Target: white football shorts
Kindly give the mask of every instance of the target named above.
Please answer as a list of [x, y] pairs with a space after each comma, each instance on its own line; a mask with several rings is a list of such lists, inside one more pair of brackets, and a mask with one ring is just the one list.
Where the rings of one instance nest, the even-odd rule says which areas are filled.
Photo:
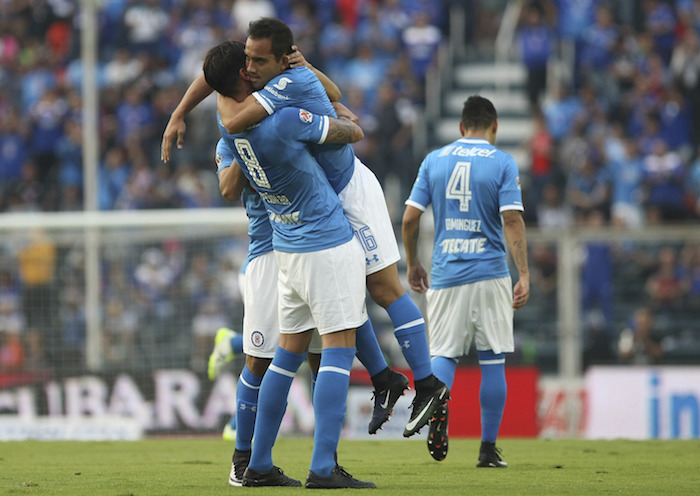
[[243, 331], [243, 350], [245, 354], [258, 358], [273, 358], [279, 343], [279, 322], [277, 309], [278, 295], [278, 265], [274, 252], [268, 252], [253, 259], [247, 264], [241, 286], [244, 304]]
[[468, 353], [473, 338], [478, 351], [492, 350], [496, 354], [514, 351], [512, 295], [512, 283], [509, 277], [493, 279], [442, 289], [429, 289], [426, 294], [427, 308], [427, 322], [430, 352], [431, 356], [442, 356], [452, 358], [458, 358]]
[[395, 263], [401, 258], [393, 227], [382, 188], [374, 173], [356, 157], [353, 176], [347, 185], [338, 195], [343, 206], [344, 212], [364, 250], [366, 275], [370, 275]]
[[353, 237], [349, 242], [329, 249], [305, 253], [291, 253], [275, 251], [279, 267], [279, 308], [280, 332], [291, 334], [303, 332], [316, 327], [320, 335], [332, 332], [356, 328], [367, 320], [365, 301], [365, 276], [363, 251], [357, 239]]

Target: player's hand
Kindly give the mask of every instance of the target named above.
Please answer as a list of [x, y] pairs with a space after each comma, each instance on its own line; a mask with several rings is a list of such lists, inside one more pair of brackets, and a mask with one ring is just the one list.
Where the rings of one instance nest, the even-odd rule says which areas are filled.
[[304, 66], [308, 67], [311, 65], [305, 58], [296, 45], [293, 45], [292, 48], [293, 51], [288, 55], [289, 59], [289, 63], [290, 67], [300, 67]]
[[161, 159], [164, 163], [168, 163], [171, 157], [171, 150], [173, 142], [176, 140], [176, 145], [178, 149], [182, 149], [184, 142], [184, 137], [186, 130], [186, 125], [183, 117], [179, 117], [173, 114], [170, 118], [164, 132], [161, 145]]
[[345, 119], [349, 120], [355, 124], [359, 125], [359, 118], [343, 104], [339, 102], [331, 102], [338, 116], [338, 118]]
[[409, 285], [411, 289], [419, 293], [425, 293], [430, 288], [427, 271], [420, 263], [415, 266], [408, 268], [407, 275]]
[[519, 279], [514, 288], [513, 295], [514, 293], [512, 307], [515, 311], [522, 307], [526, 304], [529, 298], [530, 292], [530, 283], [529, 278], [521, 275]]

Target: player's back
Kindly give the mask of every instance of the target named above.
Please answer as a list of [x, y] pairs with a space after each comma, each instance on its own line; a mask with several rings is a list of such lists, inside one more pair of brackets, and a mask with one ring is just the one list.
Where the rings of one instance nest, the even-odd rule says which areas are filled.
[[[504, 207], [522, 210], [522, 204], [517, 167], [511, 156], [501, 151], [483, 139], [462, 138], [428, 155], [421, 167], [419, 179], [429, 186], [429, 200], [432, 204], [435, 221], [435, 241], [433, 254], [432, 287], [443, 287], [508, 275], [500, 214]], [[425, 204], [425, 198], [418, 202]]]
[[339, 245], [352, 239], [352, 230], [342, 211], [340, 203], [328, 180], [302, 139], [322, 141], [328, 126], [327, 119], [296, 108], [287, 108], [277, 112], [257, 126], [239, 135], [229, 135], [220, 123], [222, 135], [242, 166], [244, 172], [264, 202], [274, 231], [273, 243], [276, 250], [294, 252], [315, 251]]
[[[320, 81], [312, 71], [305, 67], [298, 67], [290, 69], [268, 82], [262, 90], [252, 94], [270, 115], [285, 107], [297, 107], [305, 109], [315, 114], [338, 117]], [[333, 189], [338, 193], [345, 187], [351, 178], [354, 168], [354, 151], [350, 145], [321, 145], [310, 144], [311, 152], [324, 170]]]

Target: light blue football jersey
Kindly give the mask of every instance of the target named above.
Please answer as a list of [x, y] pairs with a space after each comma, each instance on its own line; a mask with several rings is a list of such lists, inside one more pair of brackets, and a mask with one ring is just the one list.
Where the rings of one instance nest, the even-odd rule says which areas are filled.
[[[249, 262], [255, 258], [273, 250], [272, 241], [272, 230], [264, 203], [258, 194], [251, 188], [249, 184], [246, 185], [241, 193], [241, 200], [246, 211], [249, 221], [248, 233], [249, 237], [249, 244], [247, 256], [241, 269], [243, 273]], [[234, 159], [234, 155], [229, 148], [222, 137], [217, 143], [216, 150], [217, 176], [223, 168], [230, 167]]]
[[423, 211], [432, 203], [435, 226], [435, 234], [431, 273], [431, 287], [437, 289], [461, 285], [483, 280], [505, 277], [509, 275], [506, 259], [501, 216], [501, 212], [507, 210], [523, 210], [518, 168], [512, 156], [496, 148], [483, 139], [462, 138], [427, 155], [422, 163], [407, 203]]
[[307, 142], [324, 143], [328, 130], [330, 118], [310, 113], [303, 109], [288, 107], [263, 120], [260, 124], [240, 134], [229, 135], [219, 120], [221, 134], [248, 179], [264, 202], [273, 231], [273, 246], [275, 250], [286, 252], [301, 253], [328, 249], [348, 242], [353, 236], [352, 228], [344, 215], [338, 196], [331, 187], [323, 171], [307, 148]]
[[[338, 117], [329, 99], [323, 86], [315, 74], [306, 67], [298, 67], [287, 70], [267, 83], [263, 89], [252, 94], [270, 115], [285, 107], [297, 107], [305, 109], [315, 114]], [[310, 150], [325, 172], [331, 185], [336, 193], [340, 193], [351, 179], [354, 171], [354, 151], [350, 145], [343, 145], [329, 144], [321, 146], [312, 143]]]

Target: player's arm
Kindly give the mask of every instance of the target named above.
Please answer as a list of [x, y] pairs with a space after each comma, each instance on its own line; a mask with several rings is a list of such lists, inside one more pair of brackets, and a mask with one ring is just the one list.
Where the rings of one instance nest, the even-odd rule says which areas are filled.
[[349, 120], [355, 123], [355, 124], [359, 124], [359, 120], [358, 116], [348, 109], [346, 106], [339, 102], [332, 102], [333, 107], [336, 112], [338, 118], [341, 118]]
[[235, 159], [230, 166], [222, 168], [219, 172], [219, 184], [222, 197], [229, 201], [240, 201], [241, 193], [247, 181], [247, 180]]
[[321, 71], [316, 68], [306, 60], [302, 53], [299, 51], [297, 46], [292, 46], [293, 52], [288, 55], [290, 67], [297, 67], [304, 66], [311, 70], [315, 74], [322, 84], [331, 102], [338, 102], [342, 99], [342, 94], [338, 86], [327, 76]]
[[349, 120], [329, 117], [329, 124], [328, 133], [323, 143], [328, 144], [347, 144], [356, 142], [361, 140], [364, 138], [364, 134], [359, 125]]
[[267, 112], [257, 99], [251, 95], [247, 96], [242, 102], [238, 102], [232, 98], [221, 95], [217, 93], [217, 106], [222, 124], [229, 134], [235, 134], [242, 133], [252, 126], [258, 123], [268, 116]]
[[[217, 99], [217, 106], [222, 124], [229, 134], [233, 134], [242, 133], [268, 116], [268, 112], [253, 95], [249, 95], [241, 103], [231, 98], [222, 96]], [[289, 55], [290, 67], [305, 66], [314, 72], [321, 82], [331, 102], [337, 102], [341, 99], [342, 95], [338, 87], [327, 76], [307, 62], [301, 53], [294, 47], [295, 50]], [[351, 114], [350, 110], [346, 110]]]
[[429, 281], [427, 272], [420, 262], [418, 252], [418, 241], [420, 230], [420, 222], [423, 211], [411, 205], [407, 205], [404, 214], [402, 222], [402, 233], [403, 241], [406, 253], [407, 271], [407, 277], [410, 288], [420, 293], [425, 293], [429, 287]]
[[530, 277], [528, 263], [528, 258], [526, 232], [525, 224], [520, 210], [506, 210], [502, 212], [503, 218], [504, 233], [509, 245], [510, 250], [514, 263], [519, 274], [519, 279], [514, 288], [512, 306], [515, 311], [525, 305], [529, 298], [530, 292]]
[[177, 140], [176, 143], [178, 149], [182, 149], [186, 128], [185, 119], [190, 112], [214, 90], [206, 83], [203, 73], [191, 83], [183, 97], [175, 109], [172, 113], [164, 132], [161, 145], [161, 159], [165, 164], [170, 160], [173, 141]]

